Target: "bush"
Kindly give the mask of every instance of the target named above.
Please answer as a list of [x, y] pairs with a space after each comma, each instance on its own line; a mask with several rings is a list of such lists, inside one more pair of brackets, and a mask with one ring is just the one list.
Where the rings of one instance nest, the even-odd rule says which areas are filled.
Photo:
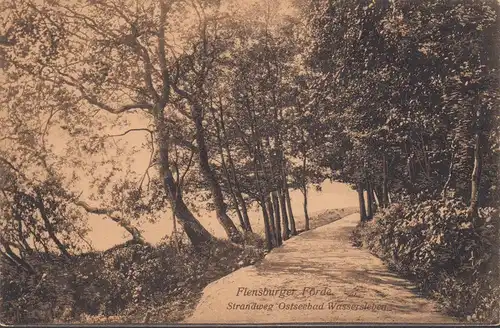
[[[177, 300], [184, 301], [193, 297], [212, 281], [230, 273], [240, 267], [254, 263], [265, 255], [263, 250], [253, 246], [242, 247], [226, 241], [218, 240], [204, 248], [202, 253], [196, 251], [190, 246], [184, 246], [178, 251], [167, 242], [154, 247], [149, 245], [131, 244], [120, 245], [104, 252], [88, 253], [63, 262], [56, 255], [52, 261], [29, 259], [38, 274], [33, 276], [18, 272], [14, 267], [2, 266], [0, 322], [23, 324], [63, 322], [125, 322], [141, 322], [145, 310], [173, 303]], [[132, 318], [128, 317], [130, 313], [136, 313], [137, 317]]]
[[438, 299], [450, 314], [476, 320], [497, 322], [500, 291], [498, 287], [498, 249], [497, 245], [498, 235], [498, 212], [490, 208], [481, 209], [478, 218], [473, 222], [467, 217], [467, 206], [462, 202], [454, 200], [428, 200], [417, 204], [403, 203], [394, 205], [377, 215], [372, 222], [360, 224], [353, 233], [353, 243], [367, 247], [373, 253], [385, 261], [388, 265], [399, 273], [415, 280], [421, 290]]

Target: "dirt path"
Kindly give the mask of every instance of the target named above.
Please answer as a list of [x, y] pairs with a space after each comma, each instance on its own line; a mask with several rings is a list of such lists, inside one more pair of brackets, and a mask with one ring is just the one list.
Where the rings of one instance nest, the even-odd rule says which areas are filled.
[[[414, 286], [409, 282], [388, 271], [381, 261], [366, 250], [354, 248], [349, 241], [349, 236], [359, 219], [359, 214], [353, 214], [335, 222], [297, 236], [285, 242], [283, 247], [273, 250], [260, 264], [243, 268], [210, 284], [205, 288], [201, 299], [192, 316], [186, 319], [186, 323], [232, 323], [315, 322], [374, 322], [413, 323], [450, 323], [456, 320], [437, 312], [434, 302], [416, 295]], [[268, 295], [270, 290], [287, 295]]]

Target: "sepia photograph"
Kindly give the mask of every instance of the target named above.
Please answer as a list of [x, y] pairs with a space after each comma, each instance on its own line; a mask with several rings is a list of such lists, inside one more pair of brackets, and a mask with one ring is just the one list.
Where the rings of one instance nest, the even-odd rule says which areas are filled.
[[500, 136], [499, 121], [500, 0], [0, 0], [0, 326], [33, 325], [93, 325], [326, 324], [471, 325], [500, 323], [500, 218], [499, 208]]

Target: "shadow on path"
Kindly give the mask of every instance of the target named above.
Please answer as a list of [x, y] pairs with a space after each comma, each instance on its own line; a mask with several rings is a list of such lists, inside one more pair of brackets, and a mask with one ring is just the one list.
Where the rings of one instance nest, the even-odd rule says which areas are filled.
[[[353, 247], [348, 239], [359, 219], [359, 214], [353, 214], [335, 222], [301, 234], [284, 242], [283, 246], [270, 252], [263, 261], [253, 266], [243, 268], [207, 286], [201, 300], [193, 314], [186, 322], [193, 323], [259, 323], [282, 322], [328, 322], [449, 323], [456, 322], [454, 318], [444, 315], [438, 311], [434, 302], [422, 297], [412, 283], [389, 271], [381, 260], [372, 255], [366, 250]], [[285, 290], [293, 290], [286, 295], [269, 296], [264, 290]], [[302, 309], [286, 308], [294, 304], [302, 306]], [[241, 290], [250, 290], [246, 296]]]

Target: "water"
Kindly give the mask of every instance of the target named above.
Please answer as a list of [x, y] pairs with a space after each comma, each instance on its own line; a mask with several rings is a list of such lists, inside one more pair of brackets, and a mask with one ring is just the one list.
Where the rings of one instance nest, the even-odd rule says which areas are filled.
[[[314, 188], [310, 188], [308, 200], [308, 209], [311, 217], [314, 213], [330, 209], [351, 207], [358, 205], [357, 193], [347, 185], [342, 183], [325, 181], [322, 185], [322, 191], [318, 192]], [[88, 238], [96, 250], [104, 250], [118, 244], [130, 239], [130, 235], [114, 222], [102, 216], [96, 216], [92, 215], [89, 220], [89, 224], [91, 229]], [[164, 237], [171, 234], [172, 230], [172, 217], [170, 213], [167, 213], [155, 223], [144, 223], [139, 227], [146, 241], [154, 244], [158, 242]], [[222, 238], [226, 236], [224, 231], [216, 219], [215, 212], [200, 212], [197, 218], [214, 236]], [[300, 191], [296, 190], [291, 192], [292, 209], [296, 218], [297, 229], [303, 229], [304, 224], [303, 215], [303, 197]], [[250, 220], [254, 231], [258, 233], [263, 233], [263, 221], [259, 207], [249, 211]], [[233, 214], [231, 216], [236, 224], [238, 224], [237, 215]]]

